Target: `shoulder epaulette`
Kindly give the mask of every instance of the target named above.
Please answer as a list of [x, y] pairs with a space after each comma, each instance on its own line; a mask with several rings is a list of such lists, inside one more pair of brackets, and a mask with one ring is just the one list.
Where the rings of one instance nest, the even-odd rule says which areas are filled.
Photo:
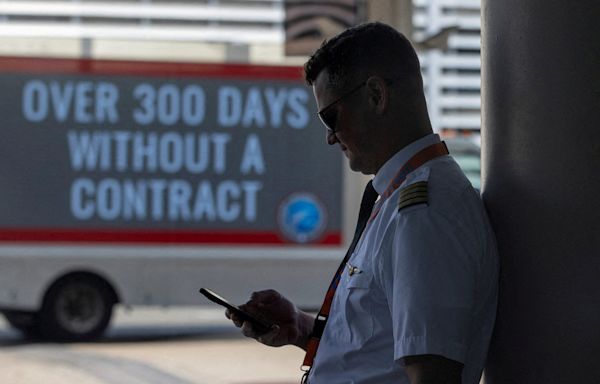
[[428, 204], [428, 185], [427, 181], [419, 181], [421, 182], [416, 182], [404, 188], [399, 192], [398, 211], [409, 206], [420, 204]]

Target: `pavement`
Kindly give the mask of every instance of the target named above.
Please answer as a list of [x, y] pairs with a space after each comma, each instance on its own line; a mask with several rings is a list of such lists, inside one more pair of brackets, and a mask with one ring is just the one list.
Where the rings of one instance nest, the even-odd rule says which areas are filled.
[[176, 309], [144, 308], [131, 311], [119, 308], [105, 337], [97, 341], [88, 343], [48, 343], [24, 340], [19, 334], [8, 327], [4, 321], [0, 320], [0, 383], [13, 384], [108, 384], [298, 384], [302, 373], [299, 369], [304, 353], [296, 347], [270, 348], [241, 336], [236, 328], [224, 318], [222, 310], [201, 308]]

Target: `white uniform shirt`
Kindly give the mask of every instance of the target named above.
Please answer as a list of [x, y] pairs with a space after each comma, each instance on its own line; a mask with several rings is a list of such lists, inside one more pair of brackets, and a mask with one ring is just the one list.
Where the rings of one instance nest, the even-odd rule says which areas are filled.
[[[434, 354], [464, 363], [462, 384], [479, 384], [495, 318], [499, 264], [494, 236], [478, 195], [451, 156], [443, 156], [429, 161], [409, 174], [404, 183], [382, 204], [380, 212], [365, 230], [341, 277], [309, 379], [310, 384], [361, 383], [388, 384], [409, 383], [401, 361], [402, 356]], [[432, 134], [410, 144], [389, 160], [376, 175], [373, 184], [380, 196], [403, 164], [420, 150], [439, 141], [439, 137]], [[398, 210], [399, 191], [418, 181], [428, 181], [428, 203], [409, 206]]]

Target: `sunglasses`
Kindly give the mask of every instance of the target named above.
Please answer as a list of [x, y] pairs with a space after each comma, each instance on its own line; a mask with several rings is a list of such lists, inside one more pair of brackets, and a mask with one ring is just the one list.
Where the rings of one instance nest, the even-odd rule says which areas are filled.
[[318, 115], [323, 124], [328, 128], [328, 134], [335, 134], [336, 130], [338, 111], [333, 106], [348, 96], [352, 94], [358, 90], [367, 83], [364, 81], [352, 89], [329, 104], [318, 112]]

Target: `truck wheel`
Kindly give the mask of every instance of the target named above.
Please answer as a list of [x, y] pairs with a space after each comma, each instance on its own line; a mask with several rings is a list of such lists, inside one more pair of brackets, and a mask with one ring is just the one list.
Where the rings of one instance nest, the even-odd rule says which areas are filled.
[[90, 276], [76, 276], [61, 279], [50, 288], [45, 297], [40, 314], [40, 328], [41, 336], [47, 339], [70, 341], [78, 341], [89, 340], [99, 336], [104, 332], [111, 318], [113, 306], [116, 300], [108, 284], [101, 279]]
[[16, 311], [8, 310], [2, 312], [6, 320], [11, 327], [21, 332], [25, 337], [30, 338], [35, 338], [39, 337], [39, 318], [37, 312]]

